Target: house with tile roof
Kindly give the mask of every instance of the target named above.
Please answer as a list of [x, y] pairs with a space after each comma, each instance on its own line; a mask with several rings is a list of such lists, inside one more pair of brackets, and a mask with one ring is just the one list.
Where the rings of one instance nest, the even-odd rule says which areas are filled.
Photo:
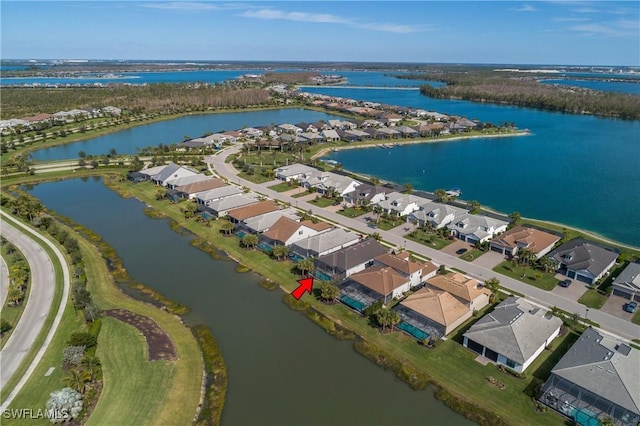
[[413, 329], [414, 327], [431, 337], [438, 339], [449, 334], [473, 315], [473, 310], [467, 305], [447, 292], [427, 287], [423, 287], [403, 300], [393, 308], [401, 316], [401, 321], [411, 327], [399, 325], [399, 328], [407, 331], [415, 337], [425, 337], [417, 336]]
[[332, 229], [332, 225], [325, 222], [320, 222], [314, 223], [310, 220], [300, 221], [293, 220], [286, 217], [281, 217], [265, 232], [261, 234], [261, 240], [267, 244], [272, 246], [279, 245], [289, 246], [293, 243]]
[[623, 297], [630, 300], [634, 300], [640, 303], [640, 263], [635, 262], [628, 265], [625, 268], [613, 281], [612, 286], [612, 294]]
[[453, 235], [462, 240], [474, 244], [482, 243], [505, 231], [508, 225], [508, 222], [493, 218], [488, 216], [466, 213], [461, 216], [456, 218], [446, 226]]
[[395, 298], [399, 298], [410, 289], [410, 285], [409, 280], [390, 267], [376, 266], [370, 266], [359, 272], [353, 274], [343, 282], [338, 285], [341, 294], [340, 299], [346, 305], [362, 313], [368, 307], [380, 300], [385, 306]]
[[531, 304], [522, 298], [511, 296], [502, 302], [490, 313], [480, 319], [464, 334], [463, 345], [468, 348], [499, 365], [503, 365], [519, 373], [524, 372], [529, 365], [534, 361], [559, 333], [562, 323], [561, 319], [552, 315], [547, 311]]
[[267, 231], [276, 222], [282, 217], [286, 217], [292, 220], [299, 221], [300, 219], [295, 209], [291, 208], [285, 208], [287, 209], [278, 210], [245, 219], [238, 224], [238, 229], [243, 229], [249, 232], [258, 234]]
[[195, 199], [198, 193], [203, 192], [222, 187], [227, 185], [222, 179], [209, 177], [207, 180], [203, 180], [180, 186], [176, 188], [180, 197], [185, 198], [191, 199]]
[[223, 217], [227, 215], [228, 211], [244, 206], [258, 202], [259, 200], [258, 196], [252, 193], [246, 194], [242, 193], [222, 198], [209, 202], [206, 206], [208, 212], [212, 213], [218, 217]]
[[274, 200], [265, 200], [259, 202], [229, 210], [227, 216], [232, 223], [237, 224], [247, 219], [267, 213], [277, 211], [281, 208]]
[[404, 194], [397, 192], [392, 192], [385, 195], [385, 198], [376, 204], [378, 206], [385, 212], [388, 214], [398, 216], [400, 217], [405, 216], [419, 209], [418, 205], [425, 203], [426, 199], [408, 194]]
[[521, 226], [516, 226], [490, 241], [489, 246], [491, 251], [498, 252], [507, 256], [512, 257], [517, 255], [518, 249], [526, 249], [535, 254], [537, 260], [538, 259], [551, 251], [556, 243], [560, 240], [560, 236], [534, 228]]
[[315, 269], [329, 276], [338, 281], [342, 280], [357, 272], [361, 271], [367, 267], [373, 265], [375, 257], [387, 252], [386, 248], [373, 238], [368, 238], [354, 245], [341, 249], [329, 254], [318, 257], [315, 262]]
[[434, 229], [441, 229], [453, 221], [456, 217], [460, 217], [469, 212], [468, 210], [439, 202], [430, 201], [419, 206], [419, 210], [412, 212], [408, 217], [409, 222], [415, 222], [420, 226], [428, 226]]
[[430, 288], [446, 291], [457, 298], [463, 303], [467, 305], [472, 310], [479, 310], [488, 305], [491, 291], [483, 286], [480, 282], [472, 278], [463, 275], [459, 273], [449, 273], [441, 275], [437, 275], [425, 281]]
[[357, 233], [348, 231], [342, 228], [334, 228], [327, 231], [296, 242], [291, 245], [291, 251], [296, 254], [304, 258], [314, 258], [328, 254], [353, 245], [361, 241], [361, 236]]
[[616, 425], [634, 426], [640, 423], [640, 350], [607, 334], [602, 334], [592, 328], [588, 328], [572, 346], [551, 371], [551, 375], [542, 386], [539, 401], [580, 425], [601, 425], [604, 418], [611, 418]]
[[584, 282], [588, 284], [592, 284], [604, 277], [607, 272], [614, 266], [619, 254], [612, 249], [606, 249], [582, 238], [578, 238], [562, 244], [548, 255], [558, 263], [558, 271], [570, 278]]
[[426, 280], [435, 276], [438, 268], [432, 263], [428, 261], [422, 262], [418, 262], [411, 259], [408, 252], [401, 252], [397, 254], [389, 253], [385, 253], [374, 258], [374, 265], [387, 266], [394, 268], [396, 271], [409, 280], [411, 289], [424, 283]]

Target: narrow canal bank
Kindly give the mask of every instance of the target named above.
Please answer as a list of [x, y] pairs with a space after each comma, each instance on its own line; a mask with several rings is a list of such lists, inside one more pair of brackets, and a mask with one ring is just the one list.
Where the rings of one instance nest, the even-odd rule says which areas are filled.
[[281, 301], [281, 293], [267, 291], [258, 287], [256, 274], [236, 274], [234, 262], [214, 261], [209, 255], [186, 244], [189, 238], [170, 231], [163, 220], [150, 220], [143, 214], [144, 204], [132, 199], [122, 199], [96, 181], [71, 180], [35, 186], [30, 192], [50, 207], [104, 236], [120, 255], [131, 276], [150, 285], [168, 297], [192, 308], [186, 321], [208, 323], [214, 331], [229, 369], [229, 389], [222, 422], [228, 424], [415, 424], [423, 422], [426, 412], [438, 424], [469, 424], [465, 419], [449, 410], [433, 398], [433, 390], [416, 393], [393, 376], [362, 360], [353, 350], [350, 342], [338, 341], [308, 321], [299, 321]]

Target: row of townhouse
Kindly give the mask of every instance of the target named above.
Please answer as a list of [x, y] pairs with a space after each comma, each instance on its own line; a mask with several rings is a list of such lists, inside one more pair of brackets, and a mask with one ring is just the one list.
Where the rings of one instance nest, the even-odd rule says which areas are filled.
[[24, 117], [19, 119], [13, 118], [6, 120], [0, 120], [0, 131], [21, 127], [27, 129], [42, 123], [53, 124], [62, 124], [75, 121], [78, 118], [86, 119], [107, 116], [119, 116], [123, 110], [119, 108], [111, 106], [105, 106], [107, 107], [97, 108], [74, 109], [67, 111], [61, 111], [51, 114], [43, 113], [32, 116]]

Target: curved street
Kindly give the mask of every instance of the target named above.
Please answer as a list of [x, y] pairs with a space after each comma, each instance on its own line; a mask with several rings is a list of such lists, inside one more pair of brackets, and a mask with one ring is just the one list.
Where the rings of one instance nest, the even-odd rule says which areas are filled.
[[[1, 229], [2, 236], [13, 243], [23, 254], [29, 263], [31, 277], [30, 284], [30, 292], [22, 315], [12, 334], [0, 353], [0, 388], [4, 388], [13, 375], [23, 362], [42, 330], [51, 309], [55, 292], [56, 280], [53, 263], [46, 251], [34, 240], [28, 234], [37, 235], [33, 230], [12, 218], [4, 212], [0, 212], [2, 216]], [[63, 294], [59, 306], [55, 307], [57, 314], [42, 345], [26, 371], [7, 398], [2, 402], [1, 411], [6, 408], [24, 385], [46, 351], [60, 322], [69, 291], [69, 272], [64, 257], [57, 247], [43, 237], [45, 242], [54, 252], [62, 267], [64, 281]]]
[[[577, 313], [583, 317], [586, 313], [585, 306], [567, 298], [542, 290], [506, 276], [497, 273], [487, 268], [465, 261], [441, 251], [435, 250], [412, 241], [388, 231], [375, 229], [381, 235], [383, 240], [398, 247], [406, 247], [406, 249], [432, 259], [435, 263], [457, 268], [466, 271], [468, 275], [482, 281], [494, 277], [498, 278], [502, 287], [524, 294], [531, 300], [549, 308], [554, 306], [571, 313]], [[225, 162], [228, 156], [238, 152], [242, 145], [235, 145], [217, 153], [213, 156], [212, 165], [218, 175], [227, 178], [231, 182], [247, 187], [270, 198], [287, 202], [304, 210], [310, 211], [314, 214], [364, 234], [369, 234], [373, 231], [361, 222], [318, 207], [314, 205], [269, 189], [262, 185], [253, 183], [237, 176], [237, 171], [231, 163]], [[599, 324], [601, 329], [613, 334], [629, 340], [640, 338], [640, 327], [630, 322], [617, 317], [600, 310], [589, 309], [588, 314], [589, 319]]]

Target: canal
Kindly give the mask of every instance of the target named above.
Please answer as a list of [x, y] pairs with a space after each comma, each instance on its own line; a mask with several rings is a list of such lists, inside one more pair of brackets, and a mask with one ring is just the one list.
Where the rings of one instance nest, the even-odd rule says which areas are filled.
[[172, 299], [191, 307], [188, 323], [204, 323], [210, 327], [219, 343], [228, 368], [229, 386], [222, 421], [225, 425], [466, 425], [473, 424], [434, 398], [433, 390], [414, 391], [390, 373], [379, 368], [355, 352], [351, 342], [336, 340], [299, 313], [292, 311], [283, 303], [281, 291], [268, 292], [258, 286], [259, 277], [251, 273], [235, 273], [235, 263], [227, 259], [216, 260], [189, 245], [190, 237], [172, 231], [165, 220], [150, 219], [143, 212], [145, 205], [134, 199], [124, 199], [104, 186], [99, 178], [84, 178], [41, 184], [28, 188], [29, 192], [40, 199], [48, 207], [99, 233], [117, 250], [131, 276]]

